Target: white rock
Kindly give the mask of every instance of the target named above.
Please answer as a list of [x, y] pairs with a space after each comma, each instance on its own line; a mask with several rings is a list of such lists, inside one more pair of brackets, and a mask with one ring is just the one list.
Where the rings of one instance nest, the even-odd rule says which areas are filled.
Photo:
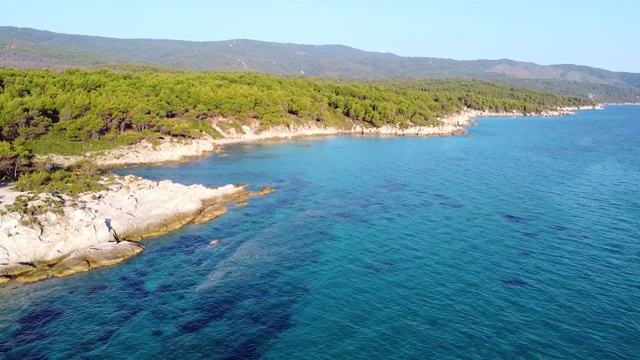
[[84, 202], [83, 208], [65, 207], [62, 217], [51, 212], [37, 216], [38, 223], [31, 225], [22, 224], [23, 215], [12, 212], [0, 217], [0, 271], [4, 268], [20, 263], [49, 262], [101, 244], [114, 242], [114, 236], [109, 230], [113, 229], [118, 234], [138, 233], [173, 220], [183, 214], [192, 214], [203, 208], [203, 203], [242, 190], [242, 187], [229, 185], [215, 189], [207, 188], [201, 185], [186, 186], [168, 181], [155, 182], [134, 177], [116, 177], [119, 186], [111, 186], [111, 190], [100, 192], [98, 197], [87, 194], [79, 197], [79, 202]]

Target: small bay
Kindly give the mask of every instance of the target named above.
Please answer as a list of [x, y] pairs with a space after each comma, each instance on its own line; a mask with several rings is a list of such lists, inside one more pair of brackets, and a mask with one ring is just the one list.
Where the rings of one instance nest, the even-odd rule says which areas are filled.
[[[122, 264], [61, 279], [54, 279], [15, 289], [0, 289], [0, 358], [82, 359], [87, 358], [185, 359], [468, 358], [636, 358], [640, 349], [640, 106], [612, 106], [600, 111], [585, 111], [559, 118], [480, 118], [467, 136], [431, 138], [367, 137], [344, 136], [241, 144], [226, 147], [227, 157], [210, 156], [179, 165], [123, 169], [118, 174], [134, 174], [154, 180], [168, 179], [187, 184], [221, 185], [229, 183], [249, 183], [252, 190], [270, 186], [277, 191], [265, 197], [251, 199], [248, 207], [232, 208], [222, 218], [145, 241], [145, 253]], [[213, 240], [221, 240], [216, 247], [207, 245]]]

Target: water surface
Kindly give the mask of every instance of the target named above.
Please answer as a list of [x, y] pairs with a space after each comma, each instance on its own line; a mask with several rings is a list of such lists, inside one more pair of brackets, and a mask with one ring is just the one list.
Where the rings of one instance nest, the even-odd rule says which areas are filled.
[[[636, 358], [640, 348], [640, 107], [610, 107], [603, 111], [588, 111], [562, 118], [482, 118], [467, 136], [438, 138], [375, 138], [337, 137], [229, 146], [226, 159], [214, 156], [179, 165], [121, 170], [148, 178], [209, 185], [248, 183], [255, 189], [269, 185], [278, 191], [266, 197], [251, 199], [248, 208], [233, 208], [221, 219], [145, 241], [146, 252], [124, 264], [70, 277], [41, 282], [21, 288], [0, 290], [0, 359], [162, 358], [199, 359], [460, 358]], [[221, 239], [220, 246], [208, 247], [212, 239]]]

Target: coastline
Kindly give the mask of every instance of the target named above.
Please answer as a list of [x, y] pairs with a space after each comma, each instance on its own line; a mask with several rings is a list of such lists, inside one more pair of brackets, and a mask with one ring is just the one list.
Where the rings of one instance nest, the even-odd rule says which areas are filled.
[[38, 157], [49, 161], [58, 166], [66, 166], [83, 159], [88, 159], [103, 167], [107, 168], [126, 167], [140, 165], [157, 165], [186, 162], [190, 159], [204, 157], [211, 153], [221, 152], [223, 147], [209, 136], [204, 136], [200, 138], [179, 140], [171, 139], [160, 140], [157, 144], [153, 144], [145, 140], [133, 145], [124, 146], [109, 150], [87, 152], [80, 156], [70, 156], [51, 154], [43, 156]]
[[201, 223], [222, 216], [228, 209], [223, 205], [227, 203], [245, 204], [249, 197], [268, 194], [274, 190], [267, 188], [255, 193], [247, 191], [244, 186], [228, 185], [217, 188], [207, 188], [201, 185], [184, 186], [167, 180], [158, 182], [131, 176], [122, 177], [116, 176], [107, 180], [109, 189], [94, 193], [85, 193], [76, 199], [56, 194], [35, 194], [30, 202], [31, 206], [45, 210], [33, 215], [10, 212], [0, 215], [0, 285], [13, 280], [19, 283], [29, 283], [53, 277], [63, 277], [101, 267], [116, 264], [142, 252], [145, 248], [137, 243], [149, 237], [161, 235], [179, 228], [189, 223]]
[[595, 106], [579, 107], [567, 107], [535, 113], [509, 112], [494, 112], [469, 109], [437, 119], [442, 124], [437, 126], [419, 126], [404, 128], [392, 125], [387, 125], [377, 128], [354, 123], [348, 128], [327, 127], [312, 125], [284, 125], [276, 126], [264, 131], [259, 131], [259, 123], [255, 123], [250, 126], [242, 126], [242, 133], [238, 133], [235, 129], [231, 128], [226, 131], [216, 125], [216, 120], [212, 121], [212, 126], [226, 138], [214, 139], [207, 135], [200, 138], [179, 140], [171, 139], [164, 139], [155, 144], [150, 143], [144, 140], [134, 145], [129, 145], [110, 150], [88, 152], [80, 156], [68, 156], [51, 154], [39, 157], [49, 161], [58, 166], [66, 166], [82, 159], [88, 159], [100, 166], [108, 168], [172, 164], [187, 162], [191, 159], [204, 157], [212, 153], [219, 153], [223, 151], [225, 145], [266, 140], [288, 140], [306, 137], [345, 135], [382, 136], [411, 136], [415, 137], [454, 136], [468, 134], [466, 127], [472, 126], [475, 118], [484, 117], [522, 117], [531, 116], [554, 117], [570, 115], [579, 110], [603, 109], [602, 103]]
[[420, 137], [443, 136], [454, 136], [468, 134], [466, 127], [474, 125], [475, 118], [484, 117], [557, 117], [575, 114], [575, 111], [584, 110], [597, 110], [604, 109], [603, 104], [598, 104], [594, 106], [578, 107], [565, 107], [554, 110], [548, 110], [540, 113], [506, 112], [497, 112], [474, 110], [468, 109], [458, 113], [451, 114], [443, 118], [437, 118], [443, 123], [438, 126], [420, 126], [405, 128], [388, 125], [379, 128], [367, 127], [360, 125], [354, 125], [348, 129], [343, 129], [332, 127], [323, 127], [304, 125], [278, 126], [262, 132], [258, 132], [258, 126], [242, 126], [243, 133], [239, 134], [233, 129], [227, 132], [214, 124], [214, 128], [227, 137], [223, 139], [212, 140], [217, 144], [222, 146], [226, 145], [264, 140], [288, 140], [299, 138], [321, 136], [350, 135], [379, 136], [403, 136]]
[[[217, 218], [227, 212], [224, 203], [235, 202], [236, 206], [245, 206], [248, 197], [269, 194], [273, 189], [266, 188], [256, 193], [250, 193], [244, 187], [231, 185], [211, 190], [200, 185], [187, 186], [166, 181], [157, 182], [129, 176], [114, 178], [106, 191], [83, 194], [76, 200], [67, 197], [49, 194], [38, 194], [32, 199], [33, 207], [51, 203], [56, 196], [63, 204], [55, 211], [46, 210], [32, 219], [16, 212], [0, 213], [0, 286], [12, 280], [23, 283], [33, 282], [52, 277], [62, 277], [104, 266], [116, 264], [142, 252], [144, 248], [136, 242], [141, 239], [166, 233], [189, 223], [199, 223]], [[572, 114], [577, 110], [602, 108], [602, 106], [584, 108], [563, 108], [538, 114], [502, 113], [468, 110], [439, 119], [442, 125], [402, 128], [388, 125], [378, 128], [355, 125], [348, 129], [304, 125], [275, 127], [259, 133], [258, 127], [243, 126], [243, 134], [224, 132], [214, 124], [215, 128], [228, 138], [220, 140], [207, 137], [181, 141], [165, 140], [155, 145], [145, 141], [113, 150], [87, 153], [83, 156], [48, 155], [49, 160], [58, 165], [67, 165], [86, 157], [103, 167], [120, 167], [176, 163], [222, 151], [223, 145], [264, 140], [286, 140], [303, 137], [341, 135], [430, 137], [467, 134], [466, 127], [473, 125], [475, 118], [482, 117], [560, 116]], [[0, 188], [0, 201], [3, 205], [12, 203], [18, 194], [6, 187]]]

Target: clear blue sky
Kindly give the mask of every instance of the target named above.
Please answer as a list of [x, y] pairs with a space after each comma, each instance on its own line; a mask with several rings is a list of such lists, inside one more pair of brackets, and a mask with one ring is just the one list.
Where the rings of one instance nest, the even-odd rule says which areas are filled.
[[27, 27], [58, 32], [124, 38], [155, 38], [206, 41], [246, 38], [258, 40], [307, 44], [342, 44], [368, 51], [389, 52], [405, 56], [424, 56], [459, 59], [492, 59], [507, 58], [544, 64], [572, 63], [620, 71], [640, 72], [640, 0], [537, 0], [533, 1], [505, 0], [422, 0], [392, 1], [334, 0], [312, 1], [308, 0], [264, 1], [248, 0], [202, 1], [128, 0], [93, 1], [59, 0], [54, 1], [11, 0], [3, 2], [0, 25]]

